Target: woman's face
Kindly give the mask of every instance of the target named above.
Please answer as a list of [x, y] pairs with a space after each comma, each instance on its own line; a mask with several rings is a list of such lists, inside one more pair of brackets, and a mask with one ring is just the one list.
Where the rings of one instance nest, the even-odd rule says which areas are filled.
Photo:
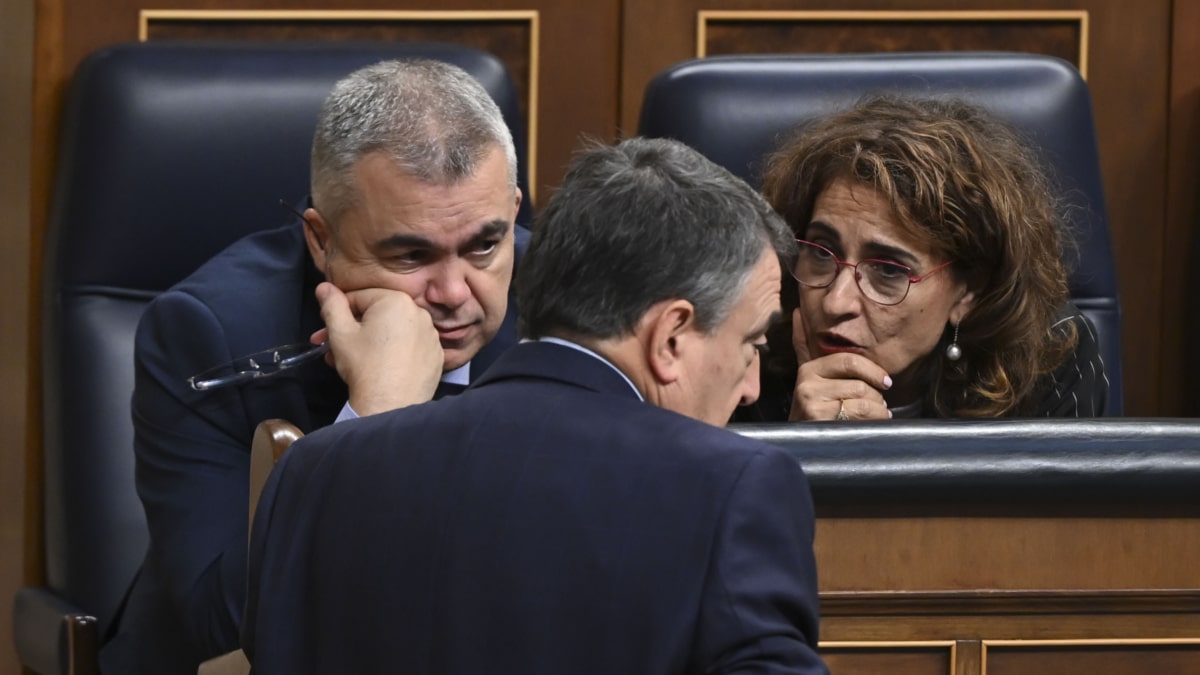
[[[864, 355], [887, 371], [894, 383], [886, 395], [890, 405], [906, 404], [919, 394], [915, 389], [919, 381], [914, 366], [935, 348], [946, 326], [961, 320], [973, 302], [973, 296], [948, 268], [911, 285], [905, 298], [899, 304], [883, 306], [863, 296], [849, 267], [841, 267], [833, 283], [823, 289], [799, 285], [800, 306], [812, 359], [843, 351]], [[816, 199], [811, 220], [800, 238], [825, 246], [844, 262], [856, 263], [866, 258], [900, 263], [912, 269], [914, 276], [926, 275], [947, 260], [933, 252], [928, 242], [901, 228], [888, 203], [869, 187], [844, 178], [833, 181]]]

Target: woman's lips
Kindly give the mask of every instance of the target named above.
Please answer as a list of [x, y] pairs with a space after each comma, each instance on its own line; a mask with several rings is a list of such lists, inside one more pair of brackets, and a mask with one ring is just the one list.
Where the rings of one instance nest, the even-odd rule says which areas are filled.
[[826, 355], [836, 353], [842, 353], [846, 352], [862, 354], [865, 350], [861, 346], [841, 336], [830, 333], [823, 333], [817, 335], [817, 345], [821, 352]]

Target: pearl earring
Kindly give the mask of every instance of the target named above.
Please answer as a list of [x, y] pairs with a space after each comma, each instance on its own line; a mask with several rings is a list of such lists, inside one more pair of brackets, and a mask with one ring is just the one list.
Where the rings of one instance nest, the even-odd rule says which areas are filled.
[[959, 322], [956, 322], [954, 329], [954, 335], [951, 343], [947, 347], [945, 351], [946, 358], [950, 361], [955, 362], [959, 360], [962, 356], [962, 350], [957, 342], [959, 327]]

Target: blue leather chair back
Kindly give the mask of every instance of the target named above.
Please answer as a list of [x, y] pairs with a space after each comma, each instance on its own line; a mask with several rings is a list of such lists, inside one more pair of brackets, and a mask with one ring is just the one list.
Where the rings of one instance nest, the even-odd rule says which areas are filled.
[[1063, 192], [1077, 255], [1068, 261], [1071, 298], [1095, 324], [1110, 386], [1106, 415], [1119, 415], [1122, 409], [1120, 315], [1116, 273], [1102, 183], [1090, 97], [1086, 84], [1073, 66], [1053, 57], [1011, 53], [944, 52], [823, 55], [757, 55], [718, 57], [682, 62], [660, 73], [647, 85], [639, 126], [639, 135], [678, 138], [758, 187], [763, 160], [798, 123], [848, 108], [869, 93], [886, 93], [956, 97], [983, 107], [1018, 130], [1042, 151], [1044, 162]]
[[[386, 59], [425, 57], [454, 63], [475, 76], [496, 99], [512, 130], [518, 153], [520, 187], [526, 196], [526, 137], [516, 90], [503, 63], [490, 54], [459, 45], [420, 43], [168, 43], [123, 44], [93, 53], [77, 70], [65, 109], [45, 270], [45, 482], [46, 583], [51, 591], [98, 618], [103, 632], [144, 556], [148, 537], [142, 507], [135, 492], [130, 399], [133, 386], [133, 333], [145, 304], [241, 236], [294, 219], [277, 204], [281, 198], [294, 205], [309, 191], [309, 152], [318, 109], [336, 81], [357, 68]], [[530, 200], [525, 198], [520, 222], [529, 222]]]

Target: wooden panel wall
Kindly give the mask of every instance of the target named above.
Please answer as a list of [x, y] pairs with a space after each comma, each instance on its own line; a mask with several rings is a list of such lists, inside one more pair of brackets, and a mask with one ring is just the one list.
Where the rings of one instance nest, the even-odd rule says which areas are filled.
[[984, 644], [984, 675], [1109, 675], [1139, 673], [1170, 673], [1174, 675], [1195, 675], [1200, 673], [1200, 644], [1189, 642], [1172, 643], [1166, 642], [1129, 640], [1122, 641], [1000, 641]]
[[887, 673], [891, 675], [951, 675], [956, 659], [956, 644], [952, 641], [931, 642], [913, 641], [835, 642], [826, 641], [821, 644], [821, 654], [831, 672], [837, 675], [869, 675], [875, 673]]
[[1200, 416], [1200, 396], [1195, 383], [1200, 380], [1200, 316], [1200, 165], [1200, 3], [1177, 0], [1174, 4], [1172, 28], [1168, 129], [1167, 200], [1165, 212], [1167, 226], [1164, 255], [1164, 316], [1162, 342], [1158, 350], [1164, 364], [1161, 373], [1162, 400], [1160, 410], [1169, 415]]
[[697, 54], [702, 55], [753, 53], [840, 53], [894, 51], [944, 51], [967, 50], [996, 51], [1025, 51], [1058, 56], [1086, 72], [1087, 13], [1080, 11], [1039, 12], [1035, 11], [1001, 12], [907, 12], [735, 11], [701, 11], [697, 24]]
[[943, 504], [818, 507], [816, 554], [821, 589], [822, 649], [834, 673], [844, 675], [897, 672], [927, 675], [1067, 674], [1128, 675], [1163, 673], [1200, 675], [1200, 575], [1193, 562], [1200, 547], [1200, 509], [1195, 504], [1011, 504]]
[[0, 0], [0, 147], [0, 205], [0, 331], [0, 427], [5, 433], [5, 442], [0, 445], [0, 673], [15, 673], [10, 600], [20, 585], [25, 571], [27, 523], [36, 523], [37, 509], [26, 513], [26, 452], [27, 376], [26, 347], [29, 322], [27, 283], [30, 272], [30, 173], [34, 39], [34, 0]]
[[1200, 555], [1200, 508], [1169, 513], [1150, 511], [1124, 514], [1080, 513], [1043, 508], [967, 513], [948, 504], [936, 512], [906, 514], [890, 506], [867, 513], [819, 508], [815, 552], [823, 591], [838, 593], [937, 593], [985, 589], [1009, 591], [1027, 591], [1151, 589], [1194, 589], [1200, 593], [1200, 568], [1192, 564]]

